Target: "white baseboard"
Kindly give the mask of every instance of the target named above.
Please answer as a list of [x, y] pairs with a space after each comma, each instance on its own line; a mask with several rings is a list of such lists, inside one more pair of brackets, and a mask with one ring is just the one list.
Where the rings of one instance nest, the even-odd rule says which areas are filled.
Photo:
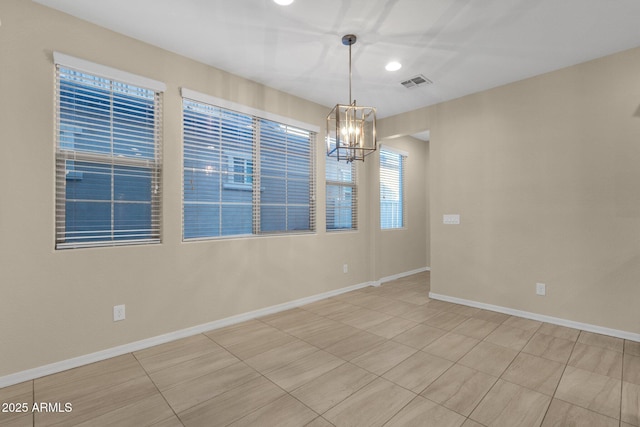
[[201, 333], [217, 329], [245, 321], [301, 306], [321, 300], [344, 293], [370, 286], [375, 285], [375, 282], [365, 282], [359, 284], [311, 296], [245, 313], [153, 337], [73, 358], [0, 377], [0, 388], [31, 380], [81, 366], [144, 349]]
[[374, 282], [373, 286], [379, 286], [384, 283], [402, 278], [408, 276], [426, 271], [430, 271], [430, 267], [423, 267], [418, 269], [417, 269], [385, 277], [381, 278]]
[[429, 298], [463, 305], [502, 313], [558, 325], [586, 331], [625, 339], [640, 342], [640, 334], [614, 329], [599, 326], [545, 315], [499, 306], [464, 299], [430, 292]]

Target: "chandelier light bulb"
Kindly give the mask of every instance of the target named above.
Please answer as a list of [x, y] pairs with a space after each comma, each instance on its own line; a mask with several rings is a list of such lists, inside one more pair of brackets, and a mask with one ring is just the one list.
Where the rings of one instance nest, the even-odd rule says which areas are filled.
[[341, 134], [345, 136], [355, 135], [359, 135], [360, 133], [360, 129], [352, 126], [346, 127], [346, 126], [341, 128]]

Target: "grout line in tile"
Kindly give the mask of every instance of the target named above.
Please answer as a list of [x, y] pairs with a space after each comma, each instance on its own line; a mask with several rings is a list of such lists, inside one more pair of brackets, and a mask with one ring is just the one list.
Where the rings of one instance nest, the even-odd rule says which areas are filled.
[[[387, 426], [388, 424], [391, 420], [392, 419], [412, 402], [417, 398], [422, 396], [418, 395], [420, 394], [417, 394], [403, 406], [397, 411], [386, 421], [385, 422], [382, 427]], [[392, 384], [396, 385], [398, 384], [394, 383]], [[399, 386], [403, 388], [405, 387]]]
[[618, 422], [618, 424], [621, 424], [622, 420], [616, 419], [608, 415], [603, 414], [593, 410], [576, 404], [560, 398], [556, 397], [553, 398], [553, 399], [572, 405], [589, 412], [598, 415], [598, 416], [607, 418]]
[[469, 411], [469, 415], [466, 417], [469, 419], [480, 424], [478, 421], [471, 419], [471, 416], [478, 406], [483, 402], [486, 397], [493, 389], [498, 383], [501, 378], [497, 376], [497, 380], [494, 383], [484, 394], [481, 399], [479, 399], [477, 404]]
[[[517, 384], [513, 383], [502, 378], [505, 372], [509, 369], [516, 359], [522, 352], [522, 351], [529, 343], [529, 342], [533, 337], [537, 331], [541, 326], [541, 324], [527, 341], [527, 342], [508, 365], [497, 378], [493, 385], [486, 391], [482, 397], [469, 413], [469, 415], [467, 418], [471, 420], [470, 416], [477, 408], [496, 385], [501, 380], [524, 388], [528, 390], [535, 391], [527, 387]], [[562, 378], [562, 374], [556, 386], [556, 390]], [[550, 404], [549, 404], [545, 412], [545, 418], [550, 405]], [[551, 396], [551, 402], [553, 400], [553, 396]], [[480, 423], [475, 420], [472, 421], [477, 422], [479, 425]], [[555, 396], [555, 389], [553, 394]], [[564, 366], [566, 367], [566, 363]], [[563, 372], [564, 374], [564, 367]]]
[[184, 424], [174, 409], [169, 403], [164, 395], [160, 390], [149, 374], [149, 373], [139, 360], [134, 353], [130, 353], [134, 358], [138, 364], [145, 373], [145, 374], [149, 380], [153, 385], [157, 392], [159, 394], [175, 416], [184, 427]]
[[[284, 389], [260, 372], [251, 367], [248, 365], [252, 369], [253, 369], [262, 377], [281, 390], [287, 395], [293, 398], [302, 404], [309, 409], [318, 416], [323, 416], [319, 413], [312, 408], [311, 408], [291, 394], [291, 393]], [[281, 398], [280, 396], [274, 400], [263, 405], [256, 409], [245, 414], [233, 421], [232, 421], [226, 425], [229, 425], [236, 421], [257, 411], [272, 403], [276, 400]], [[303, 386], [304, 384], [297, 388], [291, 391], [294, 391]], [[228, 390], [226, 393], [232, 390]]]
[[[33, 380], [31, 380], [32, 398], [32, 404], [36, 402], [35, 399], [35, 379]], [[35, 427], [35, 413], [36, 412], [32, 411], [31, 416], [32, 423], [32, 427]]]
[[545, 412], [544, 416], [542, 420], [543, 423], [548, 414], [549, 409], [554, 398], [555, 400], [558, 388], [564, 376], [568, 363], [572, 356], [578, 341], [579, 335], [573, 343], [573, 346], [570, 353], [568, 358], [564, 364], [560, 378], [555, 388], [551, 398], [551, 401]]
[[620, 397], [621, 397], [620, 401], [619, 414], [618, 412], [619, 418], [618, 417], [620, 427], [622, 424], [622, 402], [624, 399], [624, 393], [623, 395], [624, 387], [624, 383], [625, 375], [624, 377], [625, 369], [625, 352], [624, 352], [626, 345], [626, 344], [623, 340], [622, 366], [621, 370], [620, 391]]

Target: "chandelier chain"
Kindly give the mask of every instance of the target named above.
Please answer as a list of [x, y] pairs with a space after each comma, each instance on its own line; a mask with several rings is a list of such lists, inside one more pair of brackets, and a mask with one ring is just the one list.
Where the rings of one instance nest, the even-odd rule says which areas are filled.
[[352, 52], [352, 44], [349, 44], [349, 104], [352, 104]]

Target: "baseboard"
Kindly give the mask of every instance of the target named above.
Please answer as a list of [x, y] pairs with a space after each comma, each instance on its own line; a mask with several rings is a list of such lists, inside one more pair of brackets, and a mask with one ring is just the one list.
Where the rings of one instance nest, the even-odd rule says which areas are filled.
[[151, 347], [202, 333], [278, 312], [301, 306], [351, 291], [374, 285], [376, 282], [365, 282], [359, 284], [315, 295], [237, 315], [176, 331], [111, 348], [85, 355], [0, 377], [0, 388], [9, 386], [67, 370]]
[[463, 305], [502, 313], [553, 324], [610, 336], [640, 342], [640, 334], [579, 322], [569, 320], [505, 307], [488, 304], [430, 292], [429, 298]]
[[419, 273], [427, 271], [430, 271], [430, 267], [424, 267], [417, 269], [381, 278], [376, 281], [375, 281], [373, 286], [379, 286], [384, 283], [402, 278], [408, 276]]

